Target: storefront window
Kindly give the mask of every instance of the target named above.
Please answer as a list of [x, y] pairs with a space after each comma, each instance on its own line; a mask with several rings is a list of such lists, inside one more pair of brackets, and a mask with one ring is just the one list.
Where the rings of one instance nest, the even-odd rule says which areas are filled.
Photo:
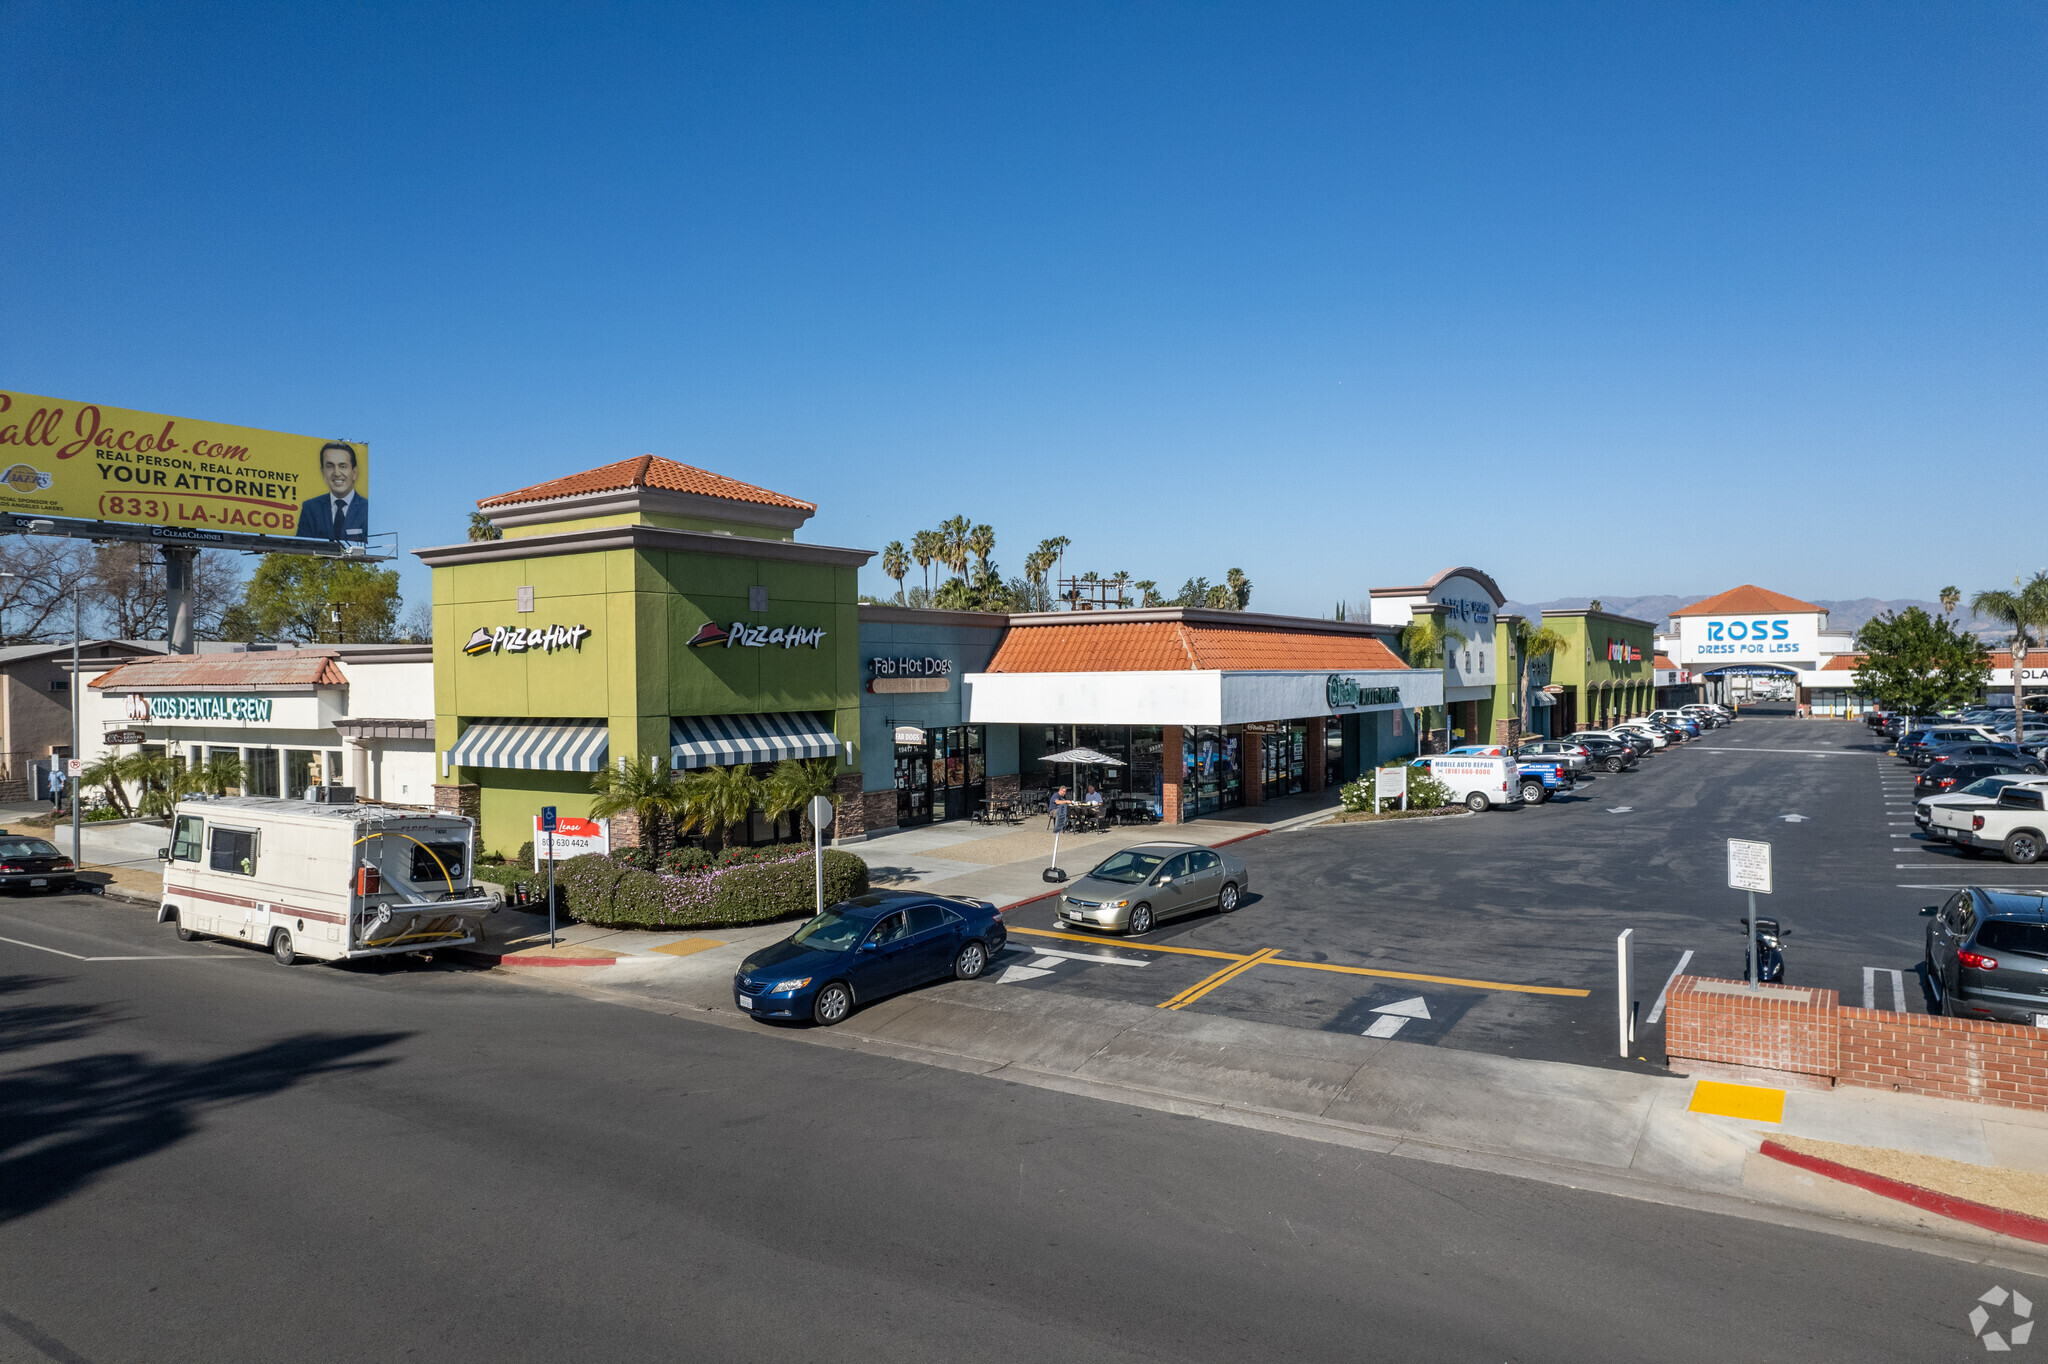
[[911, 827], [938, 819], [954, 819], [968, 817], [985, 797], [985, 726], [950, 726], [925, 730], [925, 743], [895, 745], [895, 785], [898, 797], [898, 824]]
[[317, 784], [320, 752], [307, 750], [285, 750], [286, 799], [301, 799], [309, 786]]
[[243, 750], [245, 795], [274, 797], [280, 795], [280, 767], [278, 750], [271, 748], [251, 748]]
[[1191, 813], [1198, 816], [1229, 808], [1237, 808], [1243, 804], [1241, 757], [1242, 734], [1234, 729], [1203, 726], [1183, 729], [1183, 753], [1187, 794], [1184, 803]]

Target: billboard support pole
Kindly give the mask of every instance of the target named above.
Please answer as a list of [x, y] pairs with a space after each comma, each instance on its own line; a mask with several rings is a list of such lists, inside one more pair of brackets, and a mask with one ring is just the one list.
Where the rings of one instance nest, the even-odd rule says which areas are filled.
[[194, 597], [192, 587], [193, 570], [198, 550], [189, 546], [164, 545], [161, 550], [166, 574], [166, 598], [168, 622], [168, 653], [175, 655], [188, 655], [195, 652]]

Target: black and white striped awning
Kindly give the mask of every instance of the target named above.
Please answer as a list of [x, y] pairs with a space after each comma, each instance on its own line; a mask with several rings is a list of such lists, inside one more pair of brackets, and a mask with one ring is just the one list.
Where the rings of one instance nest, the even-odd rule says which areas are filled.
[[829, 722], [809, 712], [674, 718], [671, 725], [672, 767], [683, 769], [835, 756], [843, 743], [831, 730]]
[[604, 769], [608, 753], [608, 723], [601, 719], [505, 719], [476, 720], [467, 726], [448, 755], [449, 763], [460, 766], [557, 771], [594, 772]]

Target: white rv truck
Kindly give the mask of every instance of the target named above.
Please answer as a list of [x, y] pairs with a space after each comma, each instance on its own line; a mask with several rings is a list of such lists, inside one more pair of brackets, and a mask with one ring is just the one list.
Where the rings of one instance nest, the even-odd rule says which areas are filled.
[[280, 963], [290, 965], [297, 959], [338, 960], [421, 952], [481, 942], [484, 916], [496, 908], [493, 899], [470, 881], [474, 828], [469, 818], [354, 803], [354, 793], [346, 787], [315, 788], [309, 800], [244, 797], [185, 799], [175, 805], [169, 846], [159, 852], [165, 863], [159, 922], [173, 923], [180, 940], [209, 936], [268, 947]]

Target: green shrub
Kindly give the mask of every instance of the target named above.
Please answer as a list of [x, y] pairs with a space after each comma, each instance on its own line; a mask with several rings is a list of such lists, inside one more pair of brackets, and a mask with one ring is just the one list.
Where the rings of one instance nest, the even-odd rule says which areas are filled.
[[715, 859], [708, 850], [695, 846], [683, 846], [671, 850], [662, 859], [661, 870], [668, 875], [681, 875], [707, 869], [713, 866]]
[[[670, 929], [743, 925], [806, 916], [814, 911], [815, 883], [809, 849], [771, 861], [750, 861], [722, 868], [710, 867], [677, 874], [658, 874], [626, 865], [620, 859], [592, 853], [556, 864], [557, 911], [584, 922], [624, 928]], [[868, 864], [851, 853], [828, 849], [824, 858], [826, 904], [865, 894], [869, 888]], [[489, 878], [507, 885], [509, 897], [524, 886], [536, 912], [545, 912], [546, 874], [508, 868], [509, 876]]]
[[521, 844], [511, 861], [522, 868], [531, 868], [535, 866], [535, 845], [530, 839]]
[[1414, 810], [1428, 810], [1440, 808], [1452, 800], [1451, 790], [1425, 768], [1411, 768], [1408, 777], [1408, 806]]

